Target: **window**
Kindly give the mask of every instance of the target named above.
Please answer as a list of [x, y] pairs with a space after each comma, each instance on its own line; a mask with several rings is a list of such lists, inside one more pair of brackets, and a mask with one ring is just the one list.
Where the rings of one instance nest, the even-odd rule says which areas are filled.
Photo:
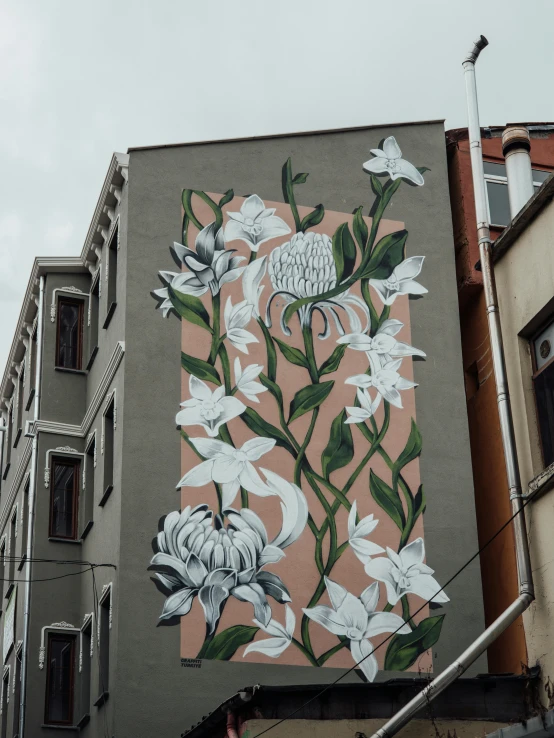
[[5, 585], [6, 573], [5, 565], [6, 563], [6, 538], [5, 535], [0, 543], [0, 577], [2, 581], [0, 583], [0, 609], [3, 603], [2, 603]]
[[99, 309], [100, 283], [101, 277], [99, 268], [93, 279], [93, 283], [90, 294], [89, 312], [90, 318], [90, 339], [89, 343], [90, 349], [87, 368], [91, 367], [98, 350], [99, 336]]
[[21, 560], [18, 567], [21, 571], [22, 567], [27, 556], [28, 534], [29, 498], [30, 480], [29, 477], [25, 484], [22, 501], [22, 514], [21, 523], [22, 521], [21, 529]]
[[117, 270], [119, 234], [117, 224], [113, 232], [107, 252], [107, 312], [105, 321], [103, 327], [107, 328], [111, 320], [117, 304]]
[[114, 424], [115, 402], [115, 394], [111, 400], [107, 409], [104, 415], [104, 434], [103, 457], [103, 465], [104, 491], [101, 499], [99, 505], [103, 506], [106, 502], [113, 489], [114, 473]]
[[21, 650], [17, 653], [16, 653], [14, 666], [15, 670], [13, 690], [13, 710], [12, 733], [14, 737], [18, 735], [19, 731], [20, 706], [21, 684], [21, 657], [22, 653]]
[[64, 458], [53, 458], [51, 466], [51, 489], [50, 520], [49, 533], [50, 537], [70, 539], [76, 540], [77, 536], [77, 524], [78, 502], [80, 470], [80, 462], [72, 459]]
[[[506, 166], [502, 164], [484, 161], [485, 180], [489, 206], [489, 218], [491, 225], [499, 227], [504, 227], [510, 224], [511, 220], [507, 183]], [[550, 176], [550, 172], [534, 169], [532, 169], [534, 187], [536, 192], [545, 180]]]
[[47, 678], [46, 690], [45, 723], [52, 725], [73, 725], [73, 710], [75, 659], [75, 638], [56, 633], [50, 633], [48, 639]]
[[99, 661], [99, 667], [98, 671], [99, 679], [99, 697], [94, 704], [99, 706], [105, 702], [109, 694], [109, 669], [110, 647], [110, 620], [111, 598], [111, 586], [107, 594], [100, 604], [98, 618], [99, 616], [100, 638], [98, 655]]
[[29, 393], [26, 405], [26, 410], [29, 410], [35, 394], [36, 359], [37, 347], [37, 331], [35, 327], [29, 346], [29, 373], [28, 377]]
[[13, 400], [8, 413], [7, 424], [7, 429], [4, 434], [6, 438], [5, 449], [5, 465], [3, 475], [3, 479], [6, 479], [9, 469], [11, 461], [12, 440], [13, 434]]
[[540, 437], [545, 467], [554, 462], [554, 321], [547, 328], [542, 330], [533, 342], [534, 375], [533, 379]]
[[59, 298], [57, 314], [58, 318], [56, 345], [56, 367], [77, 370], [82, 368], [83, 317], [83, 301], [67, 298]]
[[81, 646], [82, 650], [81, 655], [82, 660], [81, 665], [80, 688], [80, 718], [79, 725], [83, 724], [85, 719], [89, 716], [90, 712], [91, 671], [91, 655], [92, 633], [92, 616], [89, 621], [83, 628], [81, 638]]
[[8, 559], [8, 577], [6, 597], [8, 597], [11, 592], [12, 586], [14, 582], [15, 569], [16, 543], [17, 517], [17, 508], [15, 508], [12, 513], [11, 518], [9, 534]]
[[94, 486], [96, 459], [96, 436], [94, 433], [86, 449], [86, 484], [84, 494], [83, 515], [82, 522], [83, 532], [80, 538], [85, 538], [93, 524], [94, 492]]
[[17, 401], [16, 424], [15, 429], [16, 433], [14, 441], [14, 447], [16, 447], [20, 438], [22, 432], [23, 408], [25, 367], [23, 362], [18, 380], [17, 393]]
[[9, 670], [7, 667], [3, 675], [1, 701], [2, 710], [1, 719], [1, 738], [7, 738], [8, 713], [9, 701]]

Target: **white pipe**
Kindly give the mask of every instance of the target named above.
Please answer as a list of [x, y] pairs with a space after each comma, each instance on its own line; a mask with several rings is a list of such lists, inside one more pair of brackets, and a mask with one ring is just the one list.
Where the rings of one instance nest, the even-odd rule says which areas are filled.
[[375, 733], [371, 738], [391, 738], [438, 695], [467, 670], [482, 653], [528, 608], [534, 597], [530, 560], [522, 502], [521, 487], [509, 398], [491, 251], [491, 243], [487, 209], [475, 73], [475, 63], [482, 49], [488, 45], [487, 38], [481, 36], [463, 63], [465, 76], [468, 111], [468, 125], [479, 244], [496, 388], [510, 499], [512, 504], [519, 586], [519, 597], [448, 667], [431, 682], [425, 689], [409, 702]]
[[512, 221], [520, 211], [534, 195], [534, 190], [530, 152], [530, 137], [528, 129], [524, 126], [510, 126], [504, 130], [502, 137], [502, 146], [505, 162], [508, 184], [509, 202]]
[[32, 441], [32, 445], [28, 507], [26, 562], [26, 582], [24, 608], [23, 641], [21, 659], [21, 679], [19, 725], [18, 738], [24, 738], [27, 678], [28, 652], [30, 612], [32, 557], [32, 546], [33, 542], [36, 492], [38, 432], [36, 426], [40, 410], [42, 357], [43, 337], [44, 275], [40, 279], [37, 324], [37, 345], [35, 384], [34, 409], [33, 418], [35, 423]]

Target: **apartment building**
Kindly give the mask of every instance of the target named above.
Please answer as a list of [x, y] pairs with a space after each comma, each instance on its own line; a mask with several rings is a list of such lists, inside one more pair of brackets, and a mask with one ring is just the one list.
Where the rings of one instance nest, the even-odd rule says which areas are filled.
[[[478, 548], [464, 393], [444, 128], [439, 121], [238, 140], [139, 148], [113, 156], [80, 257], [36, 259], [0, 389], [3, 417], [0, 516], [4, 586], [1, 617], [3, 672], [0, 736], [61, 736], [72, 730], [87, 736], [175, 736], [245, 685], [323, 685], [347, 674], [345, 682], [386, 683], [372, 698], [373, 717], [389, 715], [411, 695], [388, 682], [392, 677], [419, 678], [447, 667], [484, 629], [483, 590], [477, 561], [452, 579]], [[506, 719], [505, 700], [496, 714], [478, 709], [477, 719]], [[487, 668], [482, 658], [467, 672], [470, 679]], [[330, 603], [342, 625], [326, 626]], [[380, 381], [368, 382], [370, 361]]]

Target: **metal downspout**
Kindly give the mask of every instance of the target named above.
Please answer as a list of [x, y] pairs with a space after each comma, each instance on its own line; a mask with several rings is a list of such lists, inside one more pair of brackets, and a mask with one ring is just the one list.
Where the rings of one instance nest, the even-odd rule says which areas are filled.
[[496, 388], [498, 408], [510, 499], [512, 506], [519, 588], [519, 597], [448, 667], [370, 738], [391, 738], [423, 708], [467, 670], [470, 665], [529, 607], [534, 598], [534, 593], [525, 519], [522, 506], [521, 482], [514, 437], [513, 421], [511, 411], [491, 250], [491, 244], [484, 176], [475, 71], [475, 63], [480, 53], [489, 43], [484, 36], [480, 36], [463, 62], [468, 110], [468, 127], [479, 246]]
[[18, 738], [24, 738], [27, 678], [28, 649], [30, 614], [31, 580], [32, 565], [31, 561], [34, 530], [34, 525], [36, 490], [37, 451], [38, 441], [38, 432], [35, 424], [39, 417], [41, 390], [41, 379], [43, 336], [44, 277], [40, 276], [40, 280], [37, 325], [37, 348], [35, 382], [34, 411], [33, 415], [34, 425], [33, 431], [29, 489], [26, 560], [26, 584], [24, 606], [24, 616], [23, 641], [21, 659], [21, 679], [19, 725]]

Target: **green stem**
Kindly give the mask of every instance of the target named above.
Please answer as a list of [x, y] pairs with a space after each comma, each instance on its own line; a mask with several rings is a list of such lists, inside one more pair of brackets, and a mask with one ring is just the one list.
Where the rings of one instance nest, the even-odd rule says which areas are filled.
[[240, 488], [241, 494], [241, 504], [242, 508], [249, 508], [249, 498], [248, 491], [242, 487]]
[[294, 482], [297, 486], [301, 487], [301, 474], [305, 453], [312, 437], [319, 412], [319, 408], [315, 408], [312, 413], [312, 417], [308, 431], [304, 440], [298, 452], [294, 468]]
[[320, 665], [314, 654], [309, 650], [299, 641], [296, 638], [292, 638], [292, 643], [303, 653], [313, 666], [318, 666]]
[[312, 331], [310, 325], [305, 325], [302, 329], [307, 361], [308, 359], [310, 378], [314, 384], [319, 382], [319, 375], [315, 356]]
[[230, 365], [228, 356], [227, 351], [225, 346], [222, 342], [219, 347], [219, 356], [221, 361], [224, 377], [225, 390], [227, 395], [231, 395], [231, 389], [232, 385], [230, 373]]
[[373, 304], [369, 288], [369, 279], [361, 279], [361, 288], [362, 296], [369, 310], [370, 316], [370, 334], [373, 338], [378, 329], [379, 323], [379, 316]]
[[208, 359], [208, 364], [214, 365], [220, 346], [220, 293], [219, 293], [212, 297], [212, 306], [213, 328], [211, 347]]
[[257, 259], [257, 252], [253, 251], [251, 251], [251, 252], [248, 263], [250, 264]]
[[409, 625], [412, 630], [415, 630], [416, 626], [411, 617], [408, 599], [406, 595], [401, 598], [402, 608], [402, 617], [405, 622]]

